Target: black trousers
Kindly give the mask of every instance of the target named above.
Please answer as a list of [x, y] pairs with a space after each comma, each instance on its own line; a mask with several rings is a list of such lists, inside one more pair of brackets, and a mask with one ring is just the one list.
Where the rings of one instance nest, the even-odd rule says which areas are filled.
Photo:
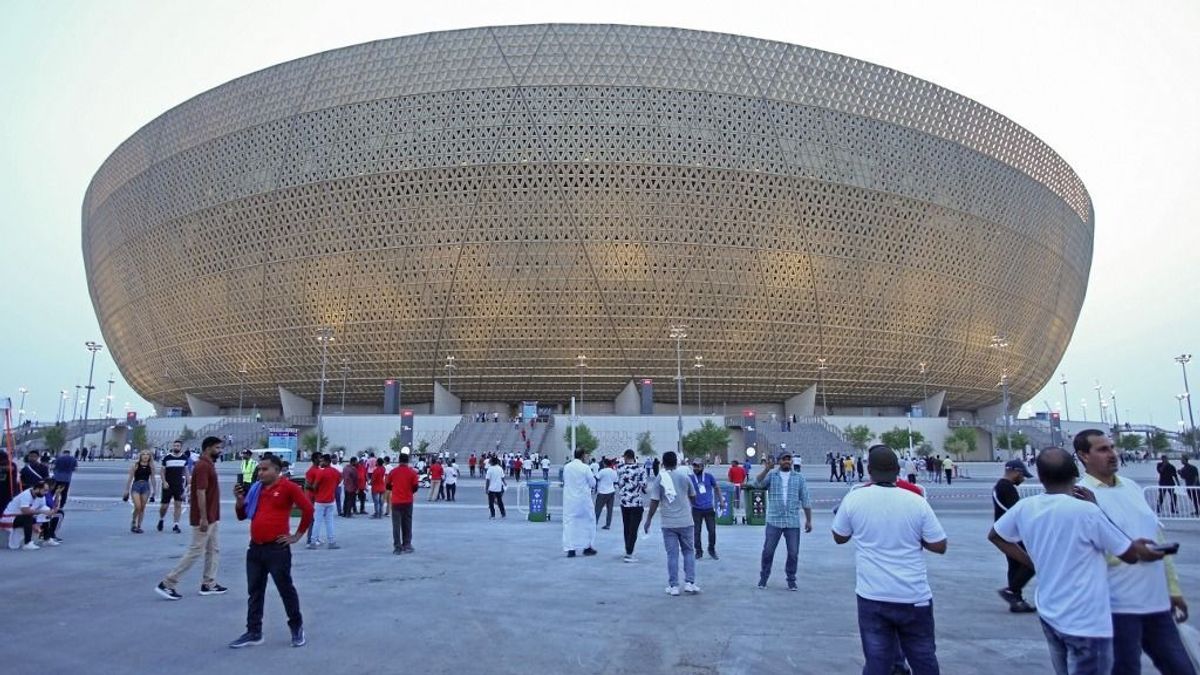
[[24, 543], [28, 544], [32, 541], [33, 529], [35, 522], [35, 516], [23, 514], [15, 516], [13, 523], [13, 527], [19, 527], [23, 529], [24, 533]]
[[710, 554], [715, 551], [716, 543], [716, 531], [715, 510], [702, 510], [693, 508], [692, 512], [694, 527], [694, 548], [698, 554], [703, 550], [701, 547], [701, 534], [702, 526], [707, 526], [708, 536], [708, 550]]
[[291, 549], [289, 545], [276, 543], [264, 544], [251, 543], [247, 552], [246, 563], [248, 596], [247, 623], [247, 632], [261, 635], [265, 595], [268, 576], [272, 579], [284, 605], [289, 627], [294, 630], [300, 628], [303, 624], [298, 595], [291, 578]]
[[947, 484], [949, 485], [952, 484], [952, 479], [953, 469], [945, 469], [944, 472]]
[[365, 514], [366, 499], [367, 499], [365, 490], [360, 490], [357, 494], [359, 503], [358, 512], [361, 514]]
[[405, 546], [410, 546], [412, 541], [412, 526], [413, 504], [393, 504], [391, 513], [393, 545], [395, 551]]
[[641, 524], [643, 517], [644, 507], [628, 507], [622, 506], [621, 511], [623, 527], [625, 550], [626, 555], [633, 555], [638, 537], [638, 530]]
[[497, 505], [498, 506], [501, 516], [506, 517], [505, 507], [503, 501], [504, 492], [496, 492], [488, 491], [488, 506], [492, 517], [495, 517]]
[[59, 505], [60, 509], [66, 506], [70, 489], [70, 485], [69, 481], [64, 483], [59, 483], [55, 490], [61, 492]]
[[358, 492], [356, 492], [344, 490], [343, 501], [342, 516], [348, 518], [352, 516], [355, 511], [355, 503]]
[[1035, 570], [1026, 566], [1011, 558], [1007, 558], [1008, 569], [1007, 571], [1008, 589], [1019, 597], [1022, 597], [1022, 590], [1035, 575]]
[[457, 484], [448, 484], [444, 486], [445, 492], [445, 496], [447, 501], [456, 501], [456, 494]]
[[607, 514], [605, 527], [611, 526], [615, 493], [597, 494], [595, 502], [595, 518], [598, 522], [602, 512], [607, 508]]
[[51, 517], [43, 524], [41, 532], [41, 538], [43, 541], [56, 538], [57, 528], [60, 524], [64, 514], [60, 512]]

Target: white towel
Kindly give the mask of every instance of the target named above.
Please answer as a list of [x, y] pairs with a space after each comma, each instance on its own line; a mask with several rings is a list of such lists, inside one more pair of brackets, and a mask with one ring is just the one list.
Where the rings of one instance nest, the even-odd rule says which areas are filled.
[[673, 471], [663, 468], [660, 472], [659, 479], [662, 489], [663, 495], [668, 503], [673, 503], [677, 496], [676, 490], [672, 476]]

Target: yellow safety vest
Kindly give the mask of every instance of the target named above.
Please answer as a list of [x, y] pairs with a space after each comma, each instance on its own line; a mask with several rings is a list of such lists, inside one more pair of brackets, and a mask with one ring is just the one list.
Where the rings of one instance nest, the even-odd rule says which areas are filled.
[[242, 473], [245, 484], [252, 482], [254, 470], [257, 468], [257, 463], [253, 459], [243, 460], [242, 467]]

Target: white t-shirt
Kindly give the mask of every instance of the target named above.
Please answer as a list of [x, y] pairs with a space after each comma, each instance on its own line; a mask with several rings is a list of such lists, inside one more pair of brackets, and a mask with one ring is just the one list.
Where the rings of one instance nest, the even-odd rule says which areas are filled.
[[[1164, 560], [1153, 562], [1142, 562], [1132, 565], [1122, 563], [1108, 566], [1108, 575], [1111, 609], [1112, 613], [1145, 614], [1170, 611], [1170, 604]], [[1111, 487], [1085, 478], [1080, 484], [1092, 490], [1102, 511], [1122, 531], [1129, 536], [1157, 540], [1160, 527], [1159, 520], [1147, 503], [1141, 487], [1133, 481], [1118, 477], [1116, 485]]]
[[856, 550], [856, 594], [866, 599], [887, 602], [911, 604], [925, 603], [932, 599], [921, 542], [935, 543], [946, 539], [946, 534], [929, 504], [918, 495], [900, 488], [872, 485], [852, 490], [842, 501], [832, 524], [833, 532], [844, 537], [852, 537]]
[[1023, 542], [1039, 576], [1035, 600], [1039, 616], [1058, 631], [1070, 636], [1108, 638], [1113, 636], [1105, 554], [1122, 554], [1131, 544], [1129, 538], [1119, 532], [1095, 505], [1064, 494], [1043, 494], [1021, 499], [992, 526], [999, 536], [1012, 543]]
[[458, 477], [458, 469], [454, 466], [447, 465], [444, 470], [444, 483], [447, 485], [455, 485]]
[[505, 476], [504, 471], [497, 465], [493, 465], [488, 467], [485, 478], [488, 492], [504, 492], [503, 480]]
[[792, 472], [779, 471], [778, 474], [780, 478], [782, 490], [786, 499], [790, 482], [790, 478], [792, 474]]
[[541, 458], [541, 468], [544, 470], [548, 470], [550, 467], [550, 460], [547, 458]]
[[593, 475], [597, 474], [599, 470], [599, 464], [594, 461], [588, 465]]
[[611, 494], [615, 492], [616, 488], [616, 483], [618, 476], [615, 470], [610, 467], [606, 467], [598, 472], [597, 477], [597, 485], [596, 490], [598, 494]]
[[45, 498], [33, 496], [32, 489], [26, 489], [13, 498], [9, 503], [4, 510], [3, 515], [20, 515], [23, 508], [31, 508], [35, 510], [46, 509]]

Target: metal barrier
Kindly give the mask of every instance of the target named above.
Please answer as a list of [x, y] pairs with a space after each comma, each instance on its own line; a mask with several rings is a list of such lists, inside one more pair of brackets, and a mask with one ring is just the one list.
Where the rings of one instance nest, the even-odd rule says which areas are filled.
[[1143, 488], [1144, 495], [1150, 508], [1163, 520], [1200, 520], [1200, 487], [1170, 486], [1148, 486]]

